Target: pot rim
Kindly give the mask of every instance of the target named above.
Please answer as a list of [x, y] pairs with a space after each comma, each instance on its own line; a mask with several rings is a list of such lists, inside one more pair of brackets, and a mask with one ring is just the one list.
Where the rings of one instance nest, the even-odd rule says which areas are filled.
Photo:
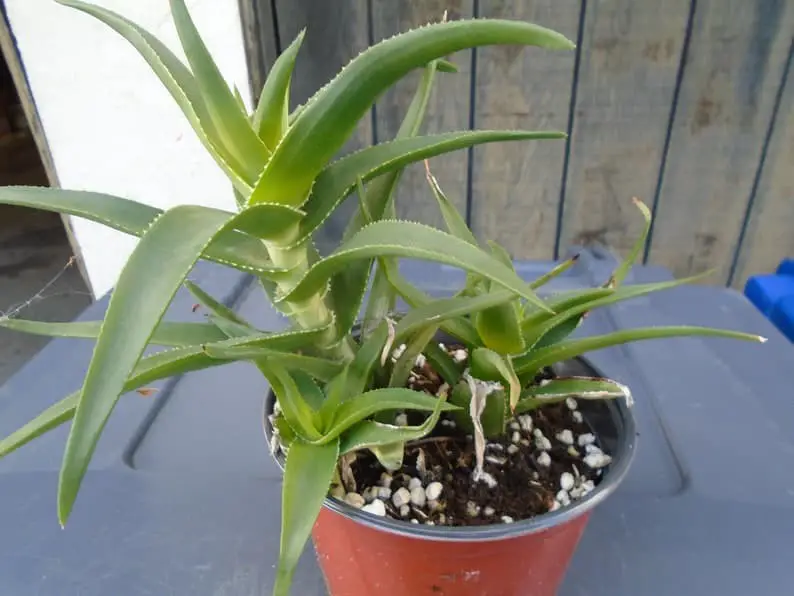
[[[612, 461], [604, 470], [601, 481], [588, 495], [554, 511], [510, 523], [502, 523], [468, 527], [431, 526], [372, 515], [334, 498], [326, 497], [323, 504], [325, 508], [370, 528], [405, 537], [444, 542], [480, 542], [509, 539], [545, 531], [568, 522], [588, 513], [615, 491], [627, 474], [635, 455], [637, 442], [636, 424], [632, 408], [628, 406], [625, 399], [604, 401], [618, 428], [617, 444], [612, 454]], [[269, 446], [274, 431], [269, 420], [269, 404], [275, 402], [275, 395], [270, 387], [263, 402], [263, 429]], [[283, 473], [286, 458], [282, 452], [276, 453], [270, 453]], [[589, 368], [598, 376], [599, 371], [582, 356], [571, 359]]]

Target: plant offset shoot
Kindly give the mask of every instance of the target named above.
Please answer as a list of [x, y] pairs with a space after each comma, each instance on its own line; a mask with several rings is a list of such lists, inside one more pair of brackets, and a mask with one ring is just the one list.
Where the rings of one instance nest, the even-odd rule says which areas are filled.
[[[44, 323], [5, 318], [0, 325], [26, 332], [97, 340], [82, 387], [0, 442], [0, 458], [61, 424], [72, 421], [58, 485], [57, 512], [62, 525], [67, 522], [99, 438], [120, 396], [171, 376], [236, 361], [251, 361], [267, 379], [278, 401], [271, 417], [274, 454], [285, 454], [281, 542], [274, 594], [288, 595], [296, 565], [329, 493], [375, 517], [390, 516], [408, 523], [461, 524], [443, 509], [444, 477], [436, 477], [417, 441], [473, 437], [470, 484], [495, 488], [506, 457], [487, 453], [488, 444], [504, 442], [511, 457], [536, 445], [535, 465], [549, 467], [551, 439], [581, 450], [582, 473], [560, 475], [561, 493], [546, 506], [551, 511], [590, 491], [609, 458], [584, 433], [563, 429], [550, 438], [532, 422], [529, 412], [565, 404], [578, 425], [575, 399], [630, 398], [625, 386], [603, 378], [547, 376], [551, 366], [589, 351], [636, 340], [689, 335], [710, 335], [757, 341], [757, 335], [695, 327], [635, 329], [581, 339], [569, 339], [590, 310], [690, 281], [620, 286], [646, 239], [643, 234], [628, 259], [602, 287], [539, 298], [535, 290], [567, 270], [569, 261], [531, 284], [520, 278], [505, 250], [493, 243], [481, 246], [427, 168], [430, 189], [444, 217], [446, 232], [396, 218], [393, 194], [404, 166], [483, 143], [565, 138], [564, 133], [501, 130], [467, 131], [418, 136], [436, 71], [455, 72], [444, 56], [481, 45], [508, 44], [566, 50], [574, 45], [558, 33], [524, 22], [484, 19], [435, 23], [388, 39], [361, 53], [304, 105], [289, 112], [290, 78], [304, 35], [302, 31], [272, 66], [254, 113], [248, 113], [223, 78], [192, 22], [183, 0], [171, 0], [171, 10], [187, 64], [146, 31], [111, 11], [75, 0], [57, 0], [101, 20], [133, 45], [165, 85], [212, 157], [229, 179], [239, 206], [236, 212], [185, 204], [164, 211], [127, 199], [91, 192], [8, 186], [0, 191], [0, 203], [37, 208], [90, 219], [141, 238], [120, 275], [102, 322]], [[256, 276], [271, 303], [292, 323], [285, 332], [261, 331], [185, 278], [202, 257]], [[396, 138], [335, 160], [335, 156], [380, 95], [414, 69], [423, 74]], [[398, 259], [417, 257], [466, 270], [466, 285], [452, 297], [431, 298], [399, 274]], [[312, 237], [333, 211], [354, 193], [359, 204], [338, 249], [321, 258]], [[161, 319], [183, 284], [209, 312], [207, 323], [172, 323]], [[360, 462], [370, 458], [381, 471], [397, 474], [409, 452], [421, 478], [369, 487], [364, 495]], [[470, 500], [466, 510], [504, 524], [535, 511], [502, 512]], [[171, 349], [143, 357], [148, 345], [167, 346]], [[394, 312], [397, 296], [410, 306], [403, 312]], [[438, 344], [439, 332], [453, 340], [448, 347]], [[647, 223], [651, 214], [638, 202]]]

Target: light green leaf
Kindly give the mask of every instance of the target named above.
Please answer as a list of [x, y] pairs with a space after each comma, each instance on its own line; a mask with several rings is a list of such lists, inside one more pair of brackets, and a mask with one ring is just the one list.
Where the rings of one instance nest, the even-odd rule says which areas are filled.
[[537, 371], [546, 366], [581, 355], [586, 352], [642, 340], [692, 336], [709, 336], [759, 342], [763, 343], [767, 340], [761, 336], [734, 331], [692, 326], [670, 326], [666, 327], [649, 327], [624, 330], [602, 335], [567, 341], [539, 350], [530, 352], [526, 355], [516, 358], [513, 362], [519, 376], [529, 372]]
[[491, 249], [491, 253], [497, 258], [504, 264], [509, 267], [514, 267], [513, 263], [512, 258], [507, 250], [503, 247], [494, 241], [488, 240], [488, 245]]
[[445, 298], [432, 300], [423, 305], [414, 307], [400, 320], [396, 327], [396, 342], [400, 342], [407, 336], [431, 323], [439, 324], [444, 321], [472, 314], [504, 303], [512, 299], [512, 294], [507, 291], [497, 291], [472, 297], [459, 297]]
[[[157, 219], [143, 236], [124, 266], [109, 302], [106, 316], [87, 371], [80, 399], [67, 442], [59, 479], [58, 502], [59, 519], [63, 525], [68, 518], [100, 435], [119, 397], [127, 378], [139, 360], [152, 334], [177, 291], [205, 248], [215, 236], [249, 216], [248, 212], [236, 214], [194, 205], [180, 205], [170, 210]], [[151, 275], [153, 266], [157, 268], [157, 275]]]
[[213, 359], [232, 361], [249, 361], [272, 360], [291, 371], [304, 371], [313, 377], [326, 382], [341, 372], [343, 365], [338, 362], [321, 358], [279, 351], [271, 348], [238, 346], [234, 347], [224, 347], [216, 345], [206, 344], [204, 352]]
[[425, 354], [428, 360], [432, 365], [434, 370], [439, 374], [444, 381], [453, 386], [457, 383], [461, 376], [461, 372], [460, 368], [454, 361], [450, 355], [436, 342], [430, 342], [425, 349]]
[[[313, 411], [318, 413], [325, 399], [325, 395], [322, 390], [317, 384], [312, 377], [311, 370], [307, 369], [302, 370], [297, 367], [290, 372], [300, 394], [308, 404]], [[291, 354], [287, 354], [287, 356], [298, 356]], [[314, 377], [319, 379], [321, 377]]]
[[456, 64], [447, 60], [441, 59], [437, 61], [437, 69], [439, 72], [450, 73], [455, 73], [460, 72]]
[[[191, 346], [163, 351], [142, 359], [135, 368], [121, 391], [127, 392], [152, 382], [180, 374], [221, 364], [221, 362], [214, 362], [201, 352], [200, 348]], [[0, 443], [0, 459], [6, 455], [65, 422], [72, 419], [81, 393], [77, 391], [49, 407], [32, 420], [5, 438]]]
[[[340, 335], [347, 333], [359, 311], [373, 264], [372, 259], [358, 261], [332, 276], [330, 283], [330, 295], [335, 307]], [[395, 211], [393, 195], [403, 168], [398, 162], [397, 166], [373, 180], [368, 193], [364, 191], [362, 173], [356, 177], [359, 190], [359, 208], [345, 231], [345, 235], [353, 228], [357, 231], [362, 225], [372, 223]], [[423, 76], [397, 133], [396, 140], [411, 138], [418, 133], [425, 111], [435, 73], [435, 62], [426, 66]], [[384, 268], [388, 266], [389, 259], [380, 257], [364, 321], [366, 325], [372, 316], [383, 316], [396, 305], [396, 293], [385, 277]], [[329, 200], [317, 208], [317, 222], [329, 216], [322, 214], [324, 206], [338, 205], [338, 201], [333, 201], [334, 196], [339, 195], [341, 201], [347, 191], [340, 194], [341, 185], [344, 181], [344, 176], [336, 176], [337, 187], [323, 189], [322, 181], [313, 196], [327, 196]], [[368, 170], [373, 171], [363, 158], [369, 154], [359, 152], [342, 162], [349, 165], [352, 161], [355, 171], [356, 159]], [[318, 177], [323, 180], [323, 174], [340, 168], [337, 164], [333, 164]], [[385, 156], [375, 152], [374, 156], [382, 163], [386, 162]], [[311, 225], [304, 226], [303, 234], [312, 233]]]
[[511, 360], [488, 348], [477, 348], [472, 351], [470, 359], [472, 376], [481, 380], [494, 381], [509, 385], [509, 404], [512, 411], [515, 407], [521, 394], [521, 384], [513, 367]]
[[239, 109], [243, 114], [248, 115], [248, 109], [246, 105], [242, 95], [238, 87], [235, 84], [233, 87], [233, 93]]
[[406, 442], [424, 437], [435, 428], [440, 416], [442, 406], [445, 402], [445, 396], [438, 396], [436, 407], [428, 418], [420, 426], [397, 426], [385, 424], [370, 420], [364, 420], [354, 425], [341, 436], [340, 454], [344, 454], [366, 448], [372, 449], [374, 447]]
[[[478, 145], [492, 142], [564, 138], [564, 133], [550, 132], [484, 130], [480, 131], [460, 131], [415, 137], [401, 138], [378, 144], [346, 156], [331, 164], [319, 173], [307, 201], [302, 206], [308, 214], [301, 227], [301, 234], [295, 243], [299, 243], [317, 230], [337, 207], [355, 188], [357, 179], [361, 178], [365, 182], [382, 175], [399, 170], [412, 163], [425, 159]], [[366, 198], [373, 221], [381, 219], [398, 178], [394, 177], [379, 184]], [[357, 219], [352, 220], [349, 234], [363, 226], [363, 219], [360, 214]], [[251, 199], [252, 203], [277, 201], [266, 201], [255, 191]]]
[[303, 329], [299, 328], [276, 333], [257, 333], [245, 336], [235, 336], [229, 339], [211, 344], [218, 349], [236, 347], [261, 347], [284, 351], [291, 351], [305, 349], [315, 345], [317, 340], [327, 333], [329, 325], [324, 325], [319, 327]]
[[393, 367], [389, 383], [389, 387], [405, 387], [410, 373], [414, 366], [417, 357], [433, 339], [438, 330], [438, 324], [427, 324], [426, 326], [416, 331], [408, 342], [404, 351]]
[[106, 24], [127, 40], [140, 54], [149, 65], [172, 96], [184, 114], [205, 147], [224, 171], [238, 190], [247, 197], [256, 181], [256, 177], [246, 178], [245, 168], [235, 157], [224, 144], [213, 122], [198, 85], [192, 73], [163, 43], [139, 26], [118, 14], [101, 7], [75, 0], [55, 0], [61, 4], [74, 8], [92, 16]]
[[301, 392], [292, 376], [282, 364], [274, 359], [264, 359], [257, 360], [257, 365], [260, 370], [265, 375], [275, 394], [285, 420], [301, 440], [316, 442], [321, 436], [318, 426], [318, 417]]
[[[249, 213], [249, 216], [241, 220], [237, 228], [241, 232], [263, 240], [274, 240], [283, 237], [287, 231], [297, 227], [298, 223], [302, 221], [305, 216], [304, 212], [297, 208], [271, 203], [261, 203], [252, 208], [246, 208], [245, 212]], [[221, 241], [226, 240], [221, 237]]]
[[190, 280], [185, 280], [184, 285], [197, 301], [212, 313], [220, 317], [248, 327], [248, 335], [256, 331], [254, 328], [230, 308], [220, 302], [206, 292], [196, 284]]
[[[95, 192], [67, 190], [45, 187], [10, 186], [0, 188], [0, 203], [50, 211], [84, 218], [140, 238], [164, 211], [132, 200]], [[202, 251], [202, 257], [244, 271], [263, 275], [284, 270], [273, 265], [261, 241], [233, 230], [228, 230]]]
[[326, 425], [322, 430], [327, 430], [338, 406], [350, 398], [362, 393], [367, 389], [380, 362], [381, 356], [388, 337], [388, 326], [384, 321], [374, 331], [359, 347], [352, 361], [347, 364], [343, 373], [329, 384], [327, 391], [328, 397], [321, 411], [321, 418]]
[[364, 228], [335, 252], [312, 266], [303, 278], [281, 299], [290, 302], [300, 302], [319, 292], [330, 277], [353, 260], [384, 256], [399, 256], [433, 261], [455, 266], [480, 275], [506, 288], [545, 309], [545, 305], [516, 273], [485, 252], [453, 236], [418, 223], [397, 221], [380, 221]]
[[523, 392], [515, 410], [516, 414], [527, 412], [547, 404], [563, 401], [570, 397], [582, 399], [611, 399], [623, 397], [630, 399], [630, 395], [627, 395], [628, 389], [622, 385], [609, 379], [585, 377], [562, 377], [560, 378], [552, 379], [543, 384], [530, 387]]
[[538, 289], [553, 279], [561, 275], [567, 271], [577, 262], [579, 255], [576, 255], [564, 261], [559, 264], [546, 273], [540, 276], [530, 283], [530, 286], [534, 289]]
[[[503, 304], [477, 312], [474, 317], [475, 327], [485, 346], [504, 354], [522, 353], [525, 349], [525, 344], [520, 323], [517, 300], [513, 299], [510, 303]], [[492, 289], [489, 294], [494, 293]]]
[[627, 257], [619, 266], [607, 282], [607, 287], [615, 287], [621, 285], [633, 265], [636, 261], [645, 246], [646, 240], [650, 230], [652, 217], [651, 212], [645, 204], [637, 198], [631, 199], [641, 212], [645, 221], [643, 232], [638, 238]]
[[354, 131], [357, 123], [367, 112], [380, 95], [410, 71], [460, 50], [491, 44], [512, 44], [533, 45], [555, 49], [572, 49], [574, 45], [562, 35], [535, 25], [518, 21], [475, 19], [433, 24], [393, 37], [371, 47], [357, 56], [328, 84], [309, 101], [274, 152], [257, 186], [259, 193], [256, 201], [301, 204], [307, 195], [314, 179], [339, 150]]
[[[407, 304], [413, 308], [417, 308], [430, 304], [434, 299], [406, 280], [399, 272], [396, 266], [388, 266], [384, 270], [390, 283]], [[482, 345], [482, 341], [473, 325], [466, 319], [461, 317], [441, 322], [440, 328], [447, 333], [468, 345], [475, 346]]]
[[253, 120], [253, 125], [259, 136], [268, 148], [274, 149], [287, 130], [288, 122], [290, 82], [296, 59], [305, 35], [305, 29], [302, 29], [287, 49], [282, 52], [273, 64], [262, 89]]
[[377, 459], [383, 468], [390, 471], [398, 470], [403, 464], [405, 446], [403, 442], [397, 442], [395, 443], [385, 444], [371, 447], [370, 450]]
[[[478, 246], [478, 242], [476, 238], [469, 228], [465, 220], [443, 192], [436, 178], [432, 175], [427, 160], [425, 160], [426, 178], [436, 200], [448, 231], [452, 235], [473, 245]], [[508, 266], [512, 267], [512, 263], [508, 263]]]
[[[170, 346], [179, 347], [223, 340], [226, 336], [214, 326], [202, 323], [189, 323], [161, 322], [154, 331], [149, 341], [152, 345]], [[0, 318], [0, 326], [24, 333], [54, 337], [63, 337], [89, 339], [96, 339], [100, 332], [102, 321], [68, 322], [44, 322], [20, 319]]]
[[[334, 439], [359, 422], [380, 411], [400, 409], [426, 411], [434, 411], [438, 406], [439, 399], [424, 393], [403, 388], [388, 388], [368, 391], [344, 402], [337, 407], [328, 430], [322, 438], [321, 443]], [[450, 411], [458, 408], [444, 402], [441, 407], [442, 411]]]
[[[558, 313], [537, 324], [523, 326], [524, 334], [528, 348], [536, 346], [542, 338], [545, 344], [549, 345], [564, 338], [576, 329], [586, 313], [594, 309], [682, 285], [701, 279], [706, 274], [699, 274], [692, 277], [648, 284], [640, 284], [616, 288], [604, 296], [587, 301], [576, 299], [572, 301], [572, 307], [561, 304], [556, 309]], [[558, 333], [553, 333], [556, 329]]]
[[289, 596], [293, 576], [299, 559], [311, 534], [312, 529], [324, 502], [333, 478], [339, 453], [339, 441], [335, 440], [322, 445], [310, 445], [297, 439], [290, 444], [285, 466], [282, 496], [282, 514], [280, 552], [273, 596]]
[[245, 113], [240, 110], [234, 97], [199, 34], [186, 7], [184, 0], [170, 0], [171, 11], [178, 35], [187, 58], [206, 103], [207, 108], [225, 147], [243, 167], [246, 180], [256, 179], [262, 171], [269, 156], [269, 151], [254, 131]]
[[[365, 217], [362, 208], [357, 209], [343, 233], [343, 240], [347, 240], [364, 226], [377, 220], [396, 217], [393, 198], [393, 191], [402, 172], [402, 168], [396, 168], [387, 173], [382, 175], [377, 179], [375, 188], [362, 199], [367, 205], [369, 217]], [[426, 65], [419, 83], [394, 139], [397, 140], [415, 137], [419, 132], [426, 110], [437, 68], [438, 60]]]

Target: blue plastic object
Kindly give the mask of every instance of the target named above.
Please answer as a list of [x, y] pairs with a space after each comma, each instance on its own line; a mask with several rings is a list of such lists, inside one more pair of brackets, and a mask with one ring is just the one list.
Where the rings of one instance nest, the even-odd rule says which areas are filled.
[[751, 276], [746, 283], [744, 292], [747, 297], [765, 316], [769, 317], [772, 311], [779, 300], [788, 296], [794, 296], [794, 276], [771, 274]]
[[785, 275], [794, 277], [794, 258], [788, 258], [782, 260], [779, 265], [776, 272], [780, 275]]
[[[687, 285], [592, 312], [577, 334], [588, 335], [647, 325], [688, 324], [734, 329], [769, 336], [767, 344], [698, 337], [639, 342], [592, 352], [588, 358], [599, 371], [632, 386], [639, 437], [637, 455], [628, 475], [615, 494], [595, 509], [558, 596], [790, 595], [793, 576], [791, 538], [794, 534], [794, 415], [790, 376], [794, 366], [794, 346], [739, 293], [725, 288]], [[56, 429], [0, 461], [0, 596], [263, 596], [271, 593], [279, 544], [281, 473], [269, 454], [262, 428], [264, 399], [269, 386], [250, 363], [234, 363], [151, 385], [160, 390], [146, 399], [135, 393], [122, 397], [109, 420], [66, 529], [61, 531], [56, 519], [55, 494], [68, 424]], [[92, 341], [55, 339], [0, 389], [0, 438], [7, 435], [65, 395], [79, 388], [92, 350]], [[287, 322], [266, 303], [259, 286], [239, 273], [202, 263], [190, 278], [262, 329], [282, 329]], [[616, 262], [587, 251], [574, 268], [548, 286], [548, 291], [575, 290], [605, 282]], [[405, 275], [433, 295], [450, 295], [466, 277], [457, 269], [425, 264], [406, 267]], [[311, 549], [307, 548], [293, 583], [294, 596], [328, 595]], [[202, 321], [188, 292], [180, 291], [166, 318], [173, 321]], [[668, 271], [653, 267], [633, 268], [629, 284], [671, 279]], [[529, 280], [548, 270], [552, 263], [520, 263], [519, 273]], [[108, 301], [102, 298], [79, 319], [101, 319]]]
[[790, 341], [794, 342], [794, 295], [790, 295], [777, 302], [771, 314], [770, 319], [777, 327]]

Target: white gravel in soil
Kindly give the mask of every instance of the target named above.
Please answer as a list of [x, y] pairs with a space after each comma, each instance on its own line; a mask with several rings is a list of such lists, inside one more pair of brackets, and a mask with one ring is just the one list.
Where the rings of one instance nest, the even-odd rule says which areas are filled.
[[[435, 525], [431, 515], [441, 524], [446, 523], [444, 494], [446, 489], [443, 483], [435, 480], [425, 483], [426, 473], [420, 469], [421, 478], [397, 474], [400, 486], [392, 491], [395, 477], [387, 472], [382, 473], [377, 484], [348, 491], [342, 486], [332, 486], [329, 495], [365, 512], [380, 517], [391, 517], [415, 524]], [[590, 432], [575, 435], [572, 429], [562, 429], [551, 439], [534, 426], [531, 414], [523, 414], [510, 421], [506, 445], [491, 442], [486, 445], [486, 461], [493, 466], [509, 466], [509, 457], [521, 452], [519, 445], [533, 446], [535, 465], [547, 468], [551, 467], [553, 454], [561, 447], [571, 457], [580, 459], [583, 465], [598, 477], [613, 459], [596, 445], [598, 439]], [[549, 508], [550, 512], [569, 506], [575, 501], [585, 497], [595, 489], [595, 482], [581, 475], [581, 467], [573, 466], [574, 473], [562, 472], [557, 482], [559, 488]], [[494, 506], [468, 501], [465, 514], [470, 517], [484, 517], [495, 523], [513, 523], [515, 519], [499, 512]], [[565, 403], [574, 423], [582, 424], [584, 419], [575, 399], [568, 398]], [[462, 349], [452, 353], [454, 359], [460, 363], [469, 357]], [[407, 416], [398, 413], [394, 422], [398, 425], [407, 425]], [[441, 427], [455, 428], [454, 421], [442, 417]], [[392, 358], [400, 356], [406, 346], [400, 346], [392, 353]], [[537, 471], [533, 477], [539, 479]]]

